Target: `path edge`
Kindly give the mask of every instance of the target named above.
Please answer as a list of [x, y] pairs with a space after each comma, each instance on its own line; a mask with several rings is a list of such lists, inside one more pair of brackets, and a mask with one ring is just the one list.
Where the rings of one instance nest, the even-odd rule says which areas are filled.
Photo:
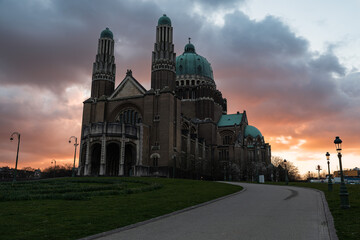
[[327, 202], [326, 199], [325, 195], [323, 191], [316, 189], [312, 189], [319, 192], [320, 193], [323, 205], [323, 210], [324, 208], [325, 215], [327, 222], [329, 233], [330, 239], [333, 240], [338, 240], [338, 236], [337, 236], [335, 227], [334, 222], [334, 220], [330, 210]]
[[[92, 235], [83, 238], [77, 239], [80, 240], [92, 240], [96, 239], [110, 235], [124, 231], [144, 225], [153, 222], [166, 218], [185, 212], [204, 206], [208, 205], [215, 202], [231, 197], [246, 191], [246, 189], [244, 186], [240, 186], [244, 188], [243, 189], [234, 193], [217, 198], [209, 201], [192, 206], [172, 212], [164, 215], [153, 218], [140, 222], [132, 224], [122, 227], [111, 230], [104, 232]], [[226, 182], [221, 182], [224, 183]]]

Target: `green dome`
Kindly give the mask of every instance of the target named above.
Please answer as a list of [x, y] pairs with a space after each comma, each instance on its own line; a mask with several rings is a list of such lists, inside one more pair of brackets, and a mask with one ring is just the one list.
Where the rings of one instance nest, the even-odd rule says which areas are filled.
[[108, 29], [110, 28], [107, 28], [101, 32], [100, 38], [109, 38], [113, 39], [113, 33]]
[[255, 138], [258, 137], [256, 136], [262, 137], [262, 135], [260, 131], [255, 127], [250, 125], [247, 125], [245, 128], [245, 137], [249, 136], [249, 135]]
[[193, 44], [189, 43], [185, 45], [184, 52], [186, 52], [189, 53], [187, 52], [195, 53], [195, 48]]
[[198, 75], [207, 77], [213, 80], [213, 71], [210, 63], [205, 58], [201, 56], [196, 53], [194, 45], [189, 42], [185, 47], [184, 49], [184, 53], [181, 55], [176, 57], [176, 75]]
[[159, 18], [158, 23], [158, 25], [167, 25], [171, 26], [171, 22], [170, 18], [165, 15], [167, 14], [163, 14], [163, 16]]

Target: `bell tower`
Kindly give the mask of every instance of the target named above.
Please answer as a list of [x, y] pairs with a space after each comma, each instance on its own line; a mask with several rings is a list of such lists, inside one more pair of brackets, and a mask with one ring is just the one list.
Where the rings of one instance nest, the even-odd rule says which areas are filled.
[[176, 71], [175, 73], [176, 55], [174, 52], [173, 35], [173, 29], [171, 25], [171, 19], [164, 14], [163, 16], [159, 18], [157, 27], [156, 28], [156, 41], [154, 45], [154, 50], [152, 53], [152, 62], [151, 83], [151, 87], [155, 90], [160, 90], [166, 87], [168, 87], [170, 91], [174, 91], [175, 89]]
[[107, 28], [101, 32], [100, 38], [98, 44], [98, 49], [95, 62], [94, 61], [93, 68], [91, 93], [91, 98], [99, 98], [104, 95], [109, 97], [113, 93], [115, 85], [115, 75], [116, 69], [114, 53], [114, 46], [113, 33]]

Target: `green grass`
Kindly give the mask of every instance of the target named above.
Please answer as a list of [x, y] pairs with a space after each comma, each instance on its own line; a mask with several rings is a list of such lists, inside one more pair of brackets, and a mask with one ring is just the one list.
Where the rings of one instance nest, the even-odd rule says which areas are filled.
[[129, 194], [137, 192], [142, 192], [154, 190], [161, 187], [160, 184], [142, 181], [138, 179], [126, 179], [122, 178], [114, 179], [73, 179], [47, 180], [31, 182], [19, 182], [15, 184], [7, 183], [0, 184], [0, 201], [28, 200], [51, 199], [80, 200], [90, 199], [91, 197], [98, 196], [112, 195]]
[[239, 191], [242, 187], [213, 182], [176, 179], [148, 178], [67, 178], [63, 179], [22, 183], [18, 182], [14, 188], [10, 183], [0, 183], [0, 230], [2, 239], [76, 239], [142, 221], [191, 206]]
[[313, 188], [323, 191], [324, 193], [334, 220], [336, 232], [340, 240], [356, 240], [360, 238], [360, 185], [346, 185], [347, 189], [349, 193], [349, 197], [350, 209], [340, 209], [340, 202], [339, 192], [340, 184], [333, 184], [333, 192], [328, 192], [328, 185], [325, 183], [300, 183], [290, 182], [289, 185], [302, 187]]

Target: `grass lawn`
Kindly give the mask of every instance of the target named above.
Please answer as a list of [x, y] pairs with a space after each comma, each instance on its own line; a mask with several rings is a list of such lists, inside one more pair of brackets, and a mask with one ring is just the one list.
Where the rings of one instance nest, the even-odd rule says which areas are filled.
[[351, 185], [347, 184], [346, 186], [349, 193], [349, 197], [350, 209], [340, 209], [340, 201], [339, 192], [340, 184], [333, 184], [333, 192], [328, 192], [328, 187], [327, 183], [298, 183], [290, 182], [289, 185], [292, 186], [298, 186], [302, 187], [313, 188], [323, 191], [324, 193], [334, 220], [336, 231], [338, 236], [340, 240], [355, 240], [360, 239], [360, 185]]
[[9, 183], [0, 183], [0, 225], [1, 239], [53, 239], [76, 239], [149, 219], [204, 202], [242, 190], [239, 186], [213, 182], [176, 179], [152, 178], [117, 178], [68, 178], [53, 180], [45, 180], [33, 182], [18, 182], [13, 186]]

